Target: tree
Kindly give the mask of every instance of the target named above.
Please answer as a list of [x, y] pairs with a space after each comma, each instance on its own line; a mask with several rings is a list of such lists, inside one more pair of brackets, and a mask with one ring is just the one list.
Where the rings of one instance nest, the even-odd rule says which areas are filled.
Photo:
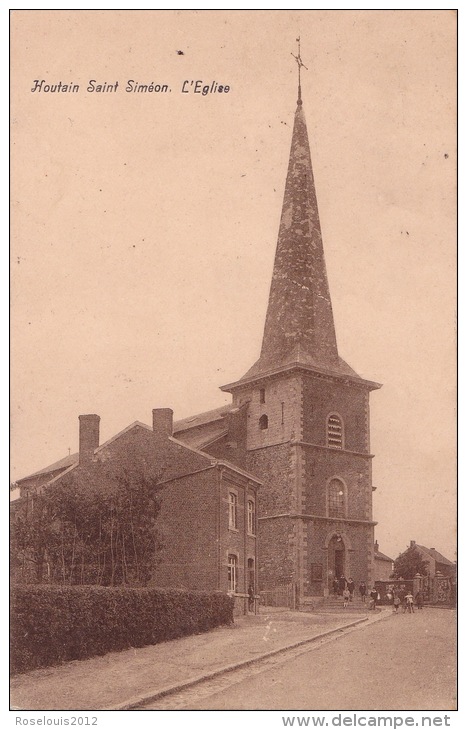
[[[46, 487], [42, 494], [35, 497], [35, 510], [19, 510], [14, 519], [12, 553], [16, 567], [25, 565], [28, 561], [34, 565], [34, 582], [47, 582], [68, 584], [129, 585], [145, 585], [149, 580], [159, 544], [156, 527], [156, 519], [160, 508], [157, 498], [157, 478], [137, 470], [122, 468], [120, 464], [94, 464], [90, 471], [82, 470]], [[29, 575], [23, 567], [20, 572], [23, 580]]]
[[24, 583], [41, 583], [45, 575], [50, 579], [50, 564], [48, 559], [47, 548], [51, 548], [55, 538], [53, 528], [44, 497], [39, 494], [32, 493], [25, 496], [20, 506], [13, 511], [10, 529], [10, 564], [12, 571], [12, 578]]
[[394, 571], [391, 576], [393, 578], [401, 578], [406, 580], [413, 579], [416, 574], [427, 575], [427, 569], [428, 561], [423, 559], [416, 546], [411, 546], [397, 557], [394, 562]]

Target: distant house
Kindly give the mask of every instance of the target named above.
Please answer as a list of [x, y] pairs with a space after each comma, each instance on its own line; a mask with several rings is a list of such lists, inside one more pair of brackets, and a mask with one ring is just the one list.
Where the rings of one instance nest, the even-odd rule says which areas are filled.
[[375, 541], [374, 546], [374, 569], [375, 581], [384, 581], [389, 580], [393, 571], [393, 560], [381, 552], [380, 553], [378, 541]]
[[261, 483], [255, 477], [224, 459], [218, 459], [173, 437], [173, 418], [171, 409], [153, 409], [153, 428], [137, 421], [99, 446], [99, 416], [94, 414], [79, 416], [79, 451], [17, 482], [18, 498], [12, 501], [12, 514], [33, 513], [35, 496], [59, 481], [78, 494], [81, 485], [92, 480], [100, 484], [106, 467], [116, 480], [123, 473], [134, 472], [155, 481], [160, 509], [156, 522], [161, 545], [154, 566], [151, 583], [160, 587], [229, 592], [236, 597], [237, 609], [246, 610], [248, 589], [251, 584], [257, 591], [257, 491]]
[[436, 572], [440, 572], [443, 576], [450, 577], [454, 577], [456, 573], [456, 564], [446, 558], [434, 548], [428, 548], [419, 544], [414, 540], [410, 540], [410, 548], [415, 547], [423, 560], [427, 561], [426, 570], [429, 577], [433, 578]]

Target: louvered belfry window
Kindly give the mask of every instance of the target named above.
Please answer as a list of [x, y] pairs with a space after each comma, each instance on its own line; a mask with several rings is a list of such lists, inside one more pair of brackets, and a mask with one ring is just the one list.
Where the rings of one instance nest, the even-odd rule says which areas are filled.
[[327, 428], [327, 438], [328, 446], [335, 448], [342, 449], [343, 447], [343, 433], [342, 422], [338, 415], [332, 415], [328, 417]]

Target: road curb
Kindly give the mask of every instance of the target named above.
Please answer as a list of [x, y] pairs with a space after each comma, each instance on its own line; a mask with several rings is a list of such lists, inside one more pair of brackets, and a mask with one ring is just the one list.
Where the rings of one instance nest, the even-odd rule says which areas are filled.
[[274, 650], [260, 655], [256, 657], [225, 666], [217, 670], [199, 675], [188, 680], [171, 685], [157, 691], [149, 693], [145, 695], [136, 696], [120, 704], [104, 708], [101, 708], [105, 711], [121, 711], [134, 709], [147, 702], [154, 701], [158, 699], [188, 688], [192, 687], [202, 682], [253, 664], [291, 649], [314, 642], [345, 630], [359, 625], [369, 621], [373, 623], [375, 619], [379, 620], [387, 616], [380, 614], [372, 620], [367, 616], [351, 622], [340, 627], [323, 632], [314, 636]]

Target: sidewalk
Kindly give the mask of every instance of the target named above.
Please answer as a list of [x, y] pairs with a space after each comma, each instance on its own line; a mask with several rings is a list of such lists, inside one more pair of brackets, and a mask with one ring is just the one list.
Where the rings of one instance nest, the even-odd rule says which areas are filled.
[[262, 608], [261, 614], [237, 617], [233, 626], [217, 628], [209, 632], [151, 646], [117, 652], [86, 660], [70, 662], [60, 666], [35, 670], [11, 678], [11, 709], [48, 710], [89, 710], [130, 709], [143, 699], [170, 693], [180, 687], [229, 670], [239, 665], [253, 662], [264, 656], [298, 644], [310, 642], [322, 636], [356, 624], [384, 618], [386, 612], [379, 614], [333, 614], [303, 613], [277, 609]]

